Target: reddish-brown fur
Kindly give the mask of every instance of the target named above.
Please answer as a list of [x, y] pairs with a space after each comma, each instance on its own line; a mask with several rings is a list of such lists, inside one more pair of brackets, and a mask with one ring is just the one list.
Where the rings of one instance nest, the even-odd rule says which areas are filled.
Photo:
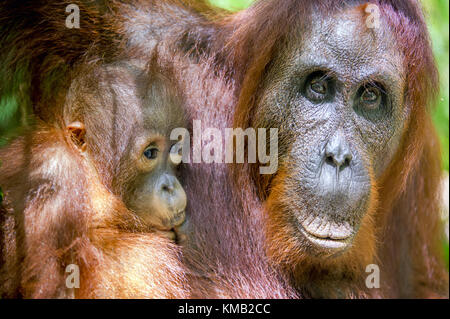
[[[5, 193], [4, 211], [2, 230], [3, 257], [4, 262], [0, 276], [2, 282], [1, 291], [2, 297], [48, 298], [74, 297], [81, 298], [136, 298], [145, 297], [150, 298], [187, 297], [182, 267], [178, 260], [179, 251], [176, 245], [154, 233], [149, 233], [132, 212], [128, 211], [118, 199], [106, 189], [92, 170], [84, 164], [66, 132], [40, 123], [0, 152], [0, 158], [5, 161], [1, 169], [1, 183]], [[67, 289], [65, 267], [70, 264], [78, 265], [80, 269], [80, 289]]]
[[[117, 20], [109, 15], [111, 11], [88, 2], [80, 5], [83, 27], [76, 31], [64, 27], [66, 3], [33, 2], [20, 5], [13, 3], [2, 3], [2, 26], [11, 33], [1, 39], [3, 45], [12, 49], [2, 55], [2, 76], [15, 79], [1, 88], [2, 96], [12, 95], [19, 99], [22, 111], [33, 110], [39, 117], [23, 115], [25, 125], [19, 132], [20, 136], [9, 145], [1, 149], [0, 183], [5, 196], [0, 215], [0, 297], [46, 298], [65, 297], [90, 298], [180, 298], [189, 296], [178, 246], [164, 237], [149, 231], [104, 184], [112, 176], [99, 176], [82, 160], [61, 120], [61, 112], [71, 80], [92, 66], [110, 62], [120, 54], [120, 34], [116, 33], [110, 24]], [[80, 266], [80, 289], [67, 289], [65, 267], [71, 263]], [[41, 22], [37, 27], [33, 22], [36, 18]], [[19, 88], [14, 84], [19, 80], [23, 81]], [[76, 71], [78, 65], [89, 67]]]
[[[245, 199], [243, 202], [231, 187], [232, 183], [227, 164], [189, 164], [182, 168], [182, 178], [188, 198], [186, 234], [186, 239], [182, 244], [183, 258], [192, 298], [218, 298], [222, 297], [239, 298], [283, 298], [296, 297], [297, 293], [289, 286], [285, 278], [269, 262], [264, 249], [265, 237], [261, 210], [255, 209], [260, 203]], [[142, 7], [124, 6], [118, 10], [121, 21], [118, 26], [128, 43], [127, 54], [130, 59], [148, 59], [152, 52], [158, 51], [159, 63], [173, 65], [174, 76], [183, 94], [189, 125], [195, 120], [202, 120], [202, 127], [214, 127], [222, 130], [233, 125], [233, 110], [237, 100], [238, 84], [235, 80], [237, 74], [216, 67], [225, 59], [218, 50], [221, 39], [231, 32], [222, 22], [216, 20], [216, 13], [207, 6], [190, 6], [180, 7], [180, 2], [175, 1], [158, 2], [143, 3]], [[147, 29], [134, 29], [126, 26], [152, 25]], [[154, 39], [157, 45], [151, 41], [142, 41], [142, 39]], [[248, 210], [242, 206], [252, 207]], [[159, 11], [154, 8], [160, 6]]]

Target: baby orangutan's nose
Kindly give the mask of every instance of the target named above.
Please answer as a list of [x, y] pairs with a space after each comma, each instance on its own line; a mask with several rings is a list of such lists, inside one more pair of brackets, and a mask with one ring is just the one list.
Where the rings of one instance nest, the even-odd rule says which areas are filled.
[[181, 225], [185, 219], [185, 211], [187, 203], [186, 193], [176, 177], [171, 175], [166, 174], [162, 179], [160, 186], [160, 197], [166, 202], [169, 217], [164, 221], [165, 227], [172, 228]]

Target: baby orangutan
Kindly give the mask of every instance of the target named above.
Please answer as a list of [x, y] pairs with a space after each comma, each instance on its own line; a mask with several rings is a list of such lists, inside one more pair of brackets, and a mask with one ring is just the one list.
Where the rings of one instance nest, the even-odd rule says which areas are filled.
[[[1, 248], [0, 297], [51, 298], [183, 298], [189, 296], [178, 247], [175, 243], [177, 229], [185, 220], [186, 195], [176, 176], [179, 154], [174, 152], [176, 142], [169, 139], [171, 129], [185, 126], [181, 104], [171, 83], [160, 72], [122, 62], [79, 71], [73, 81], [66, 97], [64, 107], [54, 111], [60, 120], [52, 125], [38, 121], [32, 128], [0, 151], [0, 181], [5, 197], [0, 212]], [[67, 285], [67, 265], [75, 265], [79, 272], [79, 285]]]
[[159, 73], [153, 72], [150, 76], [135, 66], [118, 64], [105, 67], [94, 76], [81, 77], [75, 80], [69, 92], [64, 115], [68, 133], [84, 158], [95, 166], [98, 175], [103, 179], [103, 183], [115, 194], [120, 197], [126, 207], [138, 215], [144, 224], [164, 232], [174, 240], [173, 229], [183, 223], [185, 218], [186, 195], [176, 175], [180, 157], [175, 146], [176, 142], [169, 139], [172, 129], [185, 126], [183, 112], [170, 83]]

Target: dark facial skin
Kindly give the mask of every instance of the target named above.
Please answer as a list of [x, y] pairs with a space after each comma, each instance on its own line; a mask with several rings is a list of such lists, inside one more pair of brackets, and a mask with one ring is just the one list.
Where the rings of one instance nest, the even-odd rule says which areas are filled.
[[[177, 168], [180, 162], [174, 146], [177, 141], [170, 140], [170, 132], [176, 127], [185, 127], [183, 113], [181, 106], [169, 84], [160, 74], [144, 72], [144, 67], [127, 64], [115, 64], [95, 70], [71, 89], [80, 96], [74, 102], [80, 105], [77, 112], [83, 112], [85, 131], [85, 155], [96, 168], [101, 176], [107, 176], [104, 183], [120, 197], [126, 206], [140, 217], [142, 221], [150, 226], [163, 231], [169, 231], [183, 223], [185, 219], [186, 195], [177, 177]], [[69, 95], [69, 100], [74, 98]]]
[[368, 29], [364, 23], [365, 17], [361, 11], [347, 9], [333, 17], [313, 17], [310, 29], [300, 32], [298, 41], [280, 50], [265, 79], [258, 110], [252, 127], [279, 127], [279, 163], [288, 172], [283, 197], [289, 199], [287, 213], [299, 240], [308, 252], [315, 255], [332, 255], [341, 253], [350, 247], [363, 219], [373, 203], [373, 189], [397, 150], [408, 113], [403, 100], [404, 80], [402, 59], [387, 26], [382, 23], [379, 29]]

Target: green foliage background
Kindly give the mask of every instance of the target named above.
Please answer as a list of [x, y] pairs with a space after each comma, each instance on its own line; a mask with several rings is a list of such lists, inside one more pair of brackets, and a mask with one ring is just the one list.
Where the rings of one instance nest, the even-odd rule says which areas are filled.
[[441, 85], [441, 92], [433, 118], [441, 140], [444, 166], [448, 173], [449, 167], [449, 0], [422, 0], [427, 13], [427, 20], [432, 40], [433, 48], [440, 73]]

